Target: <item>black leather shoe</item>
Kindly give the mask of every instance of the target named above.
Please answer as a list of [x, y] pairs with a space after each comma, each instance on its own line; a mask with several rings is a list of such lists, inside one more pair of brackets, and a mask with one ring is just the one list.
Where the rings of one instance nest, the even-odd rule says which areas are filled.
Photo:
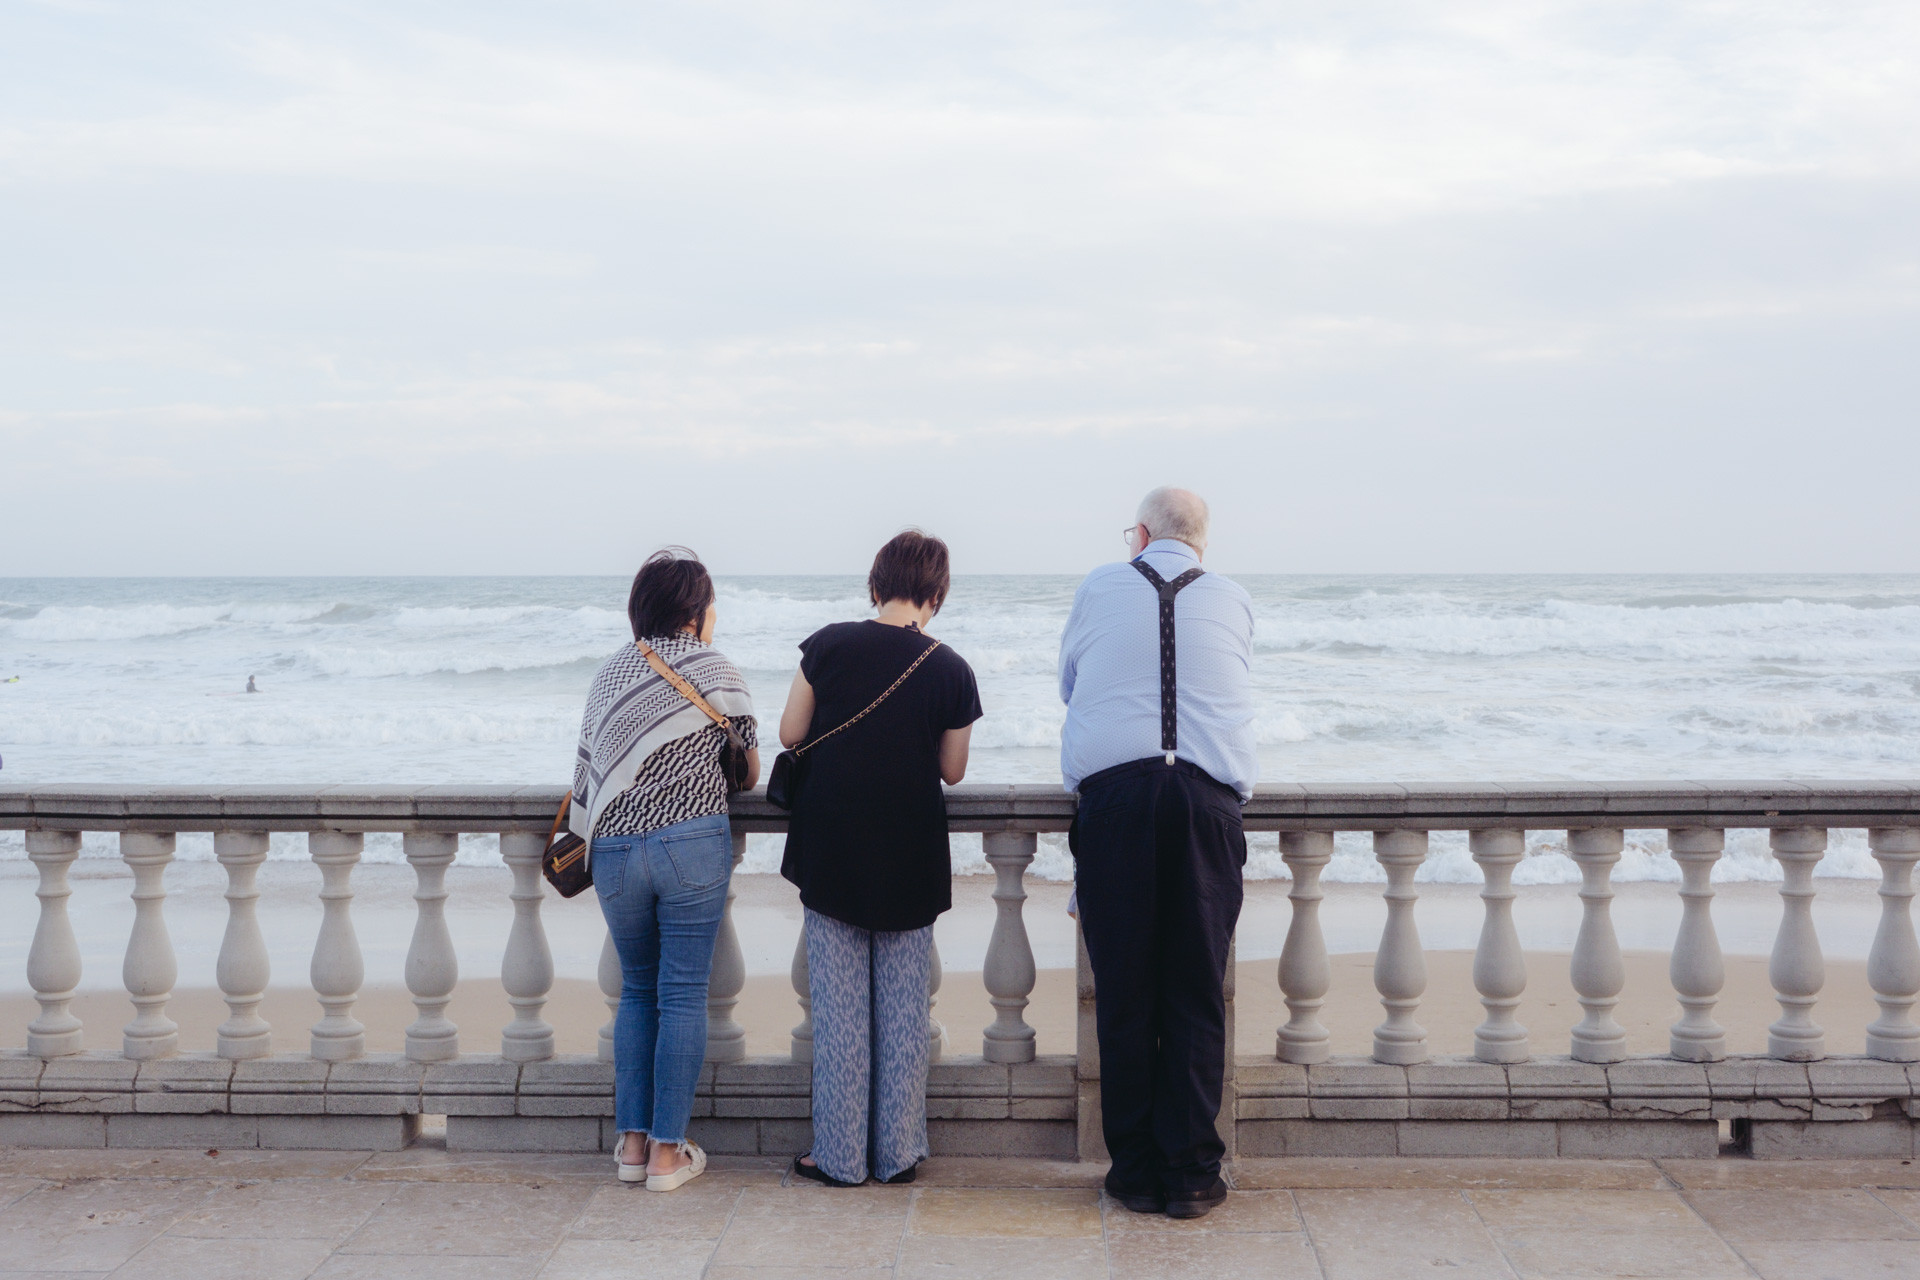
[[1166, 1196], [1165, 1211], [1169, 1218], [1189, 1219], [1203, 1217], [1227, 1199], [1228, 1189], [1224, 1181], [1216, 1177], [1211, 1186], [1200, 1191], [1173, 1193]]
[[1167, 1205], [1165, 1197], [1159, 1190], [1143, 1191], [1131, 1191], [1116, 1185], [1110, 1172], [1103, 1183], [1104, 1189], [1110, 1198], [1130, 1211], [1144, 1214], [1165, 1212]]
[[861, 1184], [834, 1178], [816, 1165], [807, 1165], [802, 1162], [803, 1157], [796, 1155], [791, 1166], [792, 1172], [799, 1177], [817, 1182], [829, 1187], [838, 1188], [851, 1188]]

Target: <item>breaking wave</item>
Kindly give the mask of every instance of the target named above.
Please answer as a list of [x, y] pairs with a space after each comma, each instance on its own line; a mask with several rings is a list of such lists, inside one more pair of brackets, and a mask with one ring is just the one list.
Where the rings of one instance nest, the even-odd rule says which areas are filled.
[[[1245, 578], [1256, 611], [1255, 728], [1264, 776], [1276, 780], [1675, 777], [1912, 777], [1920, 738], [1920, 578]], [[0, 683], [0, 733], [6, 781], [562, 781], [578, 723], [580, 697], [598, 662], [628, 641], [625, 579], [382, 579], [0, 580]], [[972, 778], [983, 781], [1055, 781], [1062, 712], [1055, 683], [1057, 644], [1077, 583], [1073, 578], [961, 578], [933, 629], [976, 669], [988, 715], [975, 727]], [[719, 645], [748, 675], [769, 745], [802, 638], [823, 624], [866, 615], [859, 578], [732, 578], [719, 583]], [[1636, 834], [1616, 873], [1620, 880], [1677, 878], [1659, 833]], [[1719, 871], [1723, 878], [1774, 879], [1778, 872], [1763, 846], [1737, 834]], [[1437, 834], [1423, 878], [1477, 882], [1463, 840]], [[1329, 878], [1367, 880], [1379, 876], [1363, 837], [1341, 838]], [[1517, 878], [1577, 879], [1564, 853], [1542, 837]], [[1837, 832], [1823, 872], [1874, 875], [1861, 840]], [[1256, 837], [1249, 874], [1279, 875], [1277, 848]], [[1065, 851], [1046, 839], [1035, 873], [1065, 874]], [[747, 867], [770, 868], [778, 838], [753, 838]], [[956, 866], [981, 870], [977, 838], [956, 838]]]

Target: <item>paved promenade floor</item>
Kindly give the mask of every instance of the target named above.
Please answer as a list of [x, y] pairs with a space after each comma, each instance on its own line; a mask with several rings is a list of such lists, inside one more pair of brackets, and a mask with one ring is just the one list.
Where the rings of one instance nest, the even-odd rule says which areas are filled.
[[837, 1191], [791, 1181], [777, 1162], [718, 1158], [708, 1176], [669, 1196], [615, 1184], [605, 1158], [518, 1155], [462, 1156], [423, 1146], [399, 1154], [0, 1150], [0, 1277], [136, 1276], [140, 1280], [598, 1280], [603, 1277], [811, 1280], [951, 1278], [1345, 1280], [1589, 1277], [1759, 1277], [1806, 1280], [1920, 1276], [1920, 1167], [1911, 1161], [1241, 1160], [1229, 1205], [1197, 1223], [1138, 1216], [1102, 1200], [1099, 1167], [1035, 1161], [933, 1160], [915, 1186]]

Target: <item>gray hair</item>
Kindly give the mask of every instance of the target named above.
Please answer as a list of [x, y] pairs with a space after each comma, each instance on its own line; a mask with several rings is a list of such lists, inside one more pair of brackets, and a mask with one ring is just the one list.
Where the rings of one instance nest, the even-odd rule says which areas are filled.
[[1206, 545], [1210, 516], [1207, 504], [1197, 494], [1184, 489], [1162, 486], [1150, 491], [1140, 503], [1136, 518], [1137, 523], [1145, 526], [1152, 538], [1173, 538], [1184, 542], [1198, 550]]

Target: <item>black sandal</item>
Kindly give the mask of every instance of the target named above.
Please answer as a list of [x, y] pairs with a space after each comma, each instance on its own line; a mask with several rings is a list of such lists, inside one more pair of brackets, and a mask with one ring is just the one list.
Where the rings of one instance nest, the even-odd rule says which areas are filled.
[[890, 1177], [876, 1180], [885, 1185], [894, 1185], [909, 1184], [915, 1182], [917, 1174], [918, 1162]]
[[791, 1168], [795, 1175], [835, 1188], [852, 1188], [861, 1184], [834, 1178], [816, 1165], [803, 1164], [803, 1155], [794, 1157]]

